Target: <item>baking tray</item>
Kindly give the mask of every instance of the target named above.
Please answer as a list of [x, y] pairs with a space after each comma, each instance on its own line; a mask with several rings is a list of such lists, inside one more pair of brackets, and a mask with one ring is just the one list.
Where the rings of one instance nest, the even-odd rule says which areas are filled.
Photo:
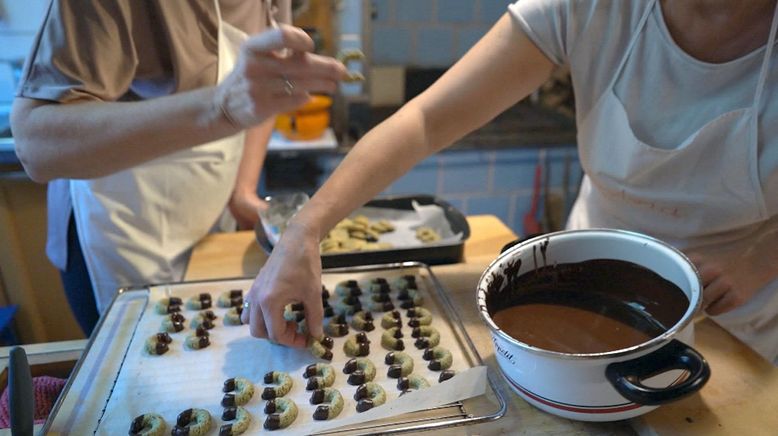
[[[397, 196], [381, 197], [370, 201], [363, 206], [367, 207], [406, 210], [413, 210], [413, 201], [417, 202], [421, 205], [436, 205], [442, 208], [445, 216], [454, 234], [461, 233], [463, 237], [456, 243], [441, 243], [410, 247], [397, 247], [390, 249], [351, 252], [347, 253], [322, 254], [322, 268], [331, 268], [363, 265], [384, 264], [408, 261], [416, 261], [431, 265], [458, 263], [463, 259], [464, 244], [470, 235], [470, 228], [464, 215], [457, 209], [446, 201], [431, 195], [408, 195], [406, 196]], [[255, 233], [258, 244], [268, 254], [272, 251], [273, 247], [260, 222], [255, 227]]]
[[[136, 336], [142, 342], [148, 332], [140, 331], [144, 315], [152, 311], [152, 293], [162, 288], [176, 296], [181, 289], [199, 292], [205, 287], [209, 289], [232, 289], [237, 285], [247, 290], [253, 280], [245, 278], [175, 283], [121, 290], [112, 302], [96, 329], [42, 430], [42, 434], [89, 434], [95, 432], [106, 415], [113, 396], [113, 403], [125, 404], [120, 382], [122, 370], [126, 371], [124, 379], [134, 376], [136, 368], [132, 367], [130, 348]], [[494, 374], [488, 372], [486, 395], [430, 409], [316, 434], [338, 434], [357, 435], [397, 433], [437, 429], [446, 427], [474, 424], [498, 419], [506, 413], [507, 405], [494, 380]], [[460, 357], [465, 368], [484, 365], [461, 320], [454, 309], [445, 290], [426, 265], [416, 262], [404, 262], [391, 264], [329, 269], [323, 272], [322, 281], [342, 280], [344, 275], [397, 277], [402, 274], [415, 274], [420, 288], [429, 302], [424, 305], [440, 315], [433, 323], [443, 332], [450, 331], [456, 349], [451, 349]], [[242, 347], [250, 344], [253, 339], [246, 337]], [[261, 422], [265, 417], [255, 415], [254, 419]], [[167, 372], [162, 380], [173, 379]], [[147, 398], [147, 404], [155, 404], [152, 398]], [[215, 434], [219, 431], [213, 428], [209, 434]], [[379, 373], [384, 369], [379, 361]], [[223, 379], [216, 377], [219, 385]], [[170, 425], [171, 418], [165, 415]]]

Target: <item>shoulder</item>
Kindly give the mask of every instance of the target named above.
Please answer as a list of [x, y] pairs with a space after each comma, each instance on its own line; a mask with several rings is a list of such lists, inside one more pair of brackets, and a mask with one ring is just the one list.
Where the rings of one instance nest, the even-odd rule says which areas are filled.
[[640, 18], [654, 0], [519, 0], [509, 6], [509, 11], [531, 37], [536, 34], [544, 38], [557, 38], [566, 57], [572, 54], [579, 42], [593, 42], [628, 37], [638, 26]]

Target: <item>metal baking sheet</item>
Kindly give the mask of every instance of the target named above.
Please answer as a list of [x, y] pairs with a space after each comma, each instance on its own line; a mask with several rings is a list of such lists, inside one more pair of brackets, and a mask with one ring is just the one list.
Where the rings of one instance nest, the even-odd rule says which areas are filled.
[[[452, 205], [437, 197], [430, 195], [411, 195], [407, 196], [395, 196], [378, 198], [366, 203], [364, 207], [406, 210], [413, 210], [413, 201], [417, 202], [421, 205], [436, 205], [442, 208], [453, 233], [462, 235], [461, 239], [454, 243], [445, 243], [408, 247], [396, 247], [391, 249], [349, 252], [345, 253], [325, 254], [321, 255], [323, 268], [331, 268], [364, 265], [383, 264], [408, 261], [416, 261], [431, 265], [458, 263], [463, 259], [464, 244], [470, 235], [470, 228], [464, 215]], [[256, 239], [261, 248], [268, 254], [272, 251], [273, 246], [260, 223], [255, 228]]]
[[[261, 375], [270, 370], [290, 370], [297, 385], [290, 394], [305, 399], [311, 394], [305, 392], [301, 376], [302, 368], [268, 368], [261, 363], [267, 359], [255, 344], [266, 342], [248, 338], [247, 326], [227, 327], [219, 324], [211, 333], [214, 345], [201, 351], [186, 351], [180, 346], [188, 330], [172, 335], [175, 341], [168, 356], [147, 356], [140, 352], [144, 339], [156, 331], [162, 317], [153, 311], [153, 302], [166, 295], [186, 297], [208, 291], [216, 298], [221, 291], [237, 288], [248, 289], [252, 279], [234, 279], [191, 282], [151, 286], [122, 292], [117, 296], [98, 327], [44, 428], [44, 433], [79, 434], [113, 434], [126, 431], [133, 416], [149, 411], [162, 413], [169, 425], [174, 423], [176, 414], [187, 407], [202, 407], [208, 409], [217, 422], [209, 434], [217, 434], [220, 414], [221, 385], [224, 379], [238, 375], [249, 376], [261, 392]], [[352, 278], [357, 280], [380, 276], [389, 279], [404, 274], [415, 274], [426, 301], [424, 305], [434, 313], [433, 325], [438, 329], [455, 356], [455, 368], [460, 371], [483, 363], [439, 283], [426, 265], [411, 262], [395, 264], [325, 270], [322, 282], [332, 291], [336, 282]], [[439, 428], [497, 419], [506, 412], [505, 400], [493, 386], [490, 373], [486, 396], [347, 428], [329, 432], [341, 434], [360, 434], [389, 433]], [[378, 324], [371, 336], [371, 358], [378, 369], [376, 380], [385, 386], [390, 401], [400, 394], [393, 386], [395, 381], [387, 378], [380, 341], [381, 328]], [[261, 402], [257, 393], [247, 407], [253, 416], [252, 432], [258, 431], [264, 419]], [[423, 374], [435, 385], [434, 373], [423, 366], [425, 362], [414, 354], [421, 352], [411, 345], [409, 349], [416, 363], [415, 373]], [[305, 351], [275, 346], [292, 361], [303, 356], [311, 363], [316, 360]], [[295, 397], [301, 415], [309, 419], [315, 407]], [[335, 369], [340, 370], [345, 357], [341, 351], [333, 362]], [[343, 393], [349, 407], [354, 407], [350, 385]], [[336, 338], [336, 351], [346, 338]], [[247, 362], [255, 363], [246, 375]], [[188, 319], [196, 312], [184, 311]], [[294, 424], [289, 430], [297, 435]]]

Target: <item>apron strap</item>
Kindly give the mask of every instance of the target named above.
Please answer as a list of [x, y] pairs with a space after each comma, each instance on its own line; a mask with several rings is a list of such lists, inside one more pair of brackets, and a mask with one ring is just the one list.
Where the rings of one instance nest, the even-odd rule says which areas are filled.
[[219, 25], [221, 25], [222, 19], [221, 11], [220, 9], [219, 0], [214, 0], [214, 5], [216, 13], [217, 18]]
[[622, 58], [612, 77], [611, 81], [606, 89], [612, 89], [621, 73], [633, 48], [636, 43], [641, 32], [650, 14], [654, 7], [656, 0], [652, 0], [646, 9], [643, 13], [634, 33], [629, 42]]
[[754, 108], [756, 113], [758, 113], [760, 107], [761, 99], [766, 82], [773, 50], [776, 40], [776, 31], [778, 28], [778, 4], [776, 4], [771, 24], [771, 27], [766, 48], [765, 56], [763, 60], [758, 81], [754, 99]]

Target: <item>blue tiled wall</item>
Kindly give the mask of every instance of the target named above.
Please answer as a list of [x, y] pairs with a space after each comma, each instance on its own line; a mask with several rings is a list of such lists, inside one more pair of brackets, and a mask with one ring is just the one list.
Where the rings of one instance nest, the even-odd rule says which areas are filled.
[[0, 0], [0, 131], [4, 130], [8, 123], [7, 118], [14, 95], [17, 81], [21, 73], [21, 64], [27, 55], [46, 10], [48, 4], [48, 0], [4, 1]]
[[[537, 148], [517, 148], [500, 150], [453, 150], [442, 152], [423, 161], [385, 190], [381, 195], [396, 195], [425, 193], [435, 195], [447, 201], [466, 214], [491, 214], [497, 216], [516, 233], [520, 235], [526, 234], [523, 224], [524, 218], [530, 209], [533, 194], [534, 176], [541, 151]], [[548, 190], [551, 194], [567, 200], [564, 209], [568, 212], [577, 191], [582, 172], [578, 161], [575, 146], [569, 146], [545, 150], [549, 169]], [[328, 177], [340, 161], [343, 156], [322, 156], [320, 165], [324, 171], [321, 178], [321, 183]], [[542, 216], [544, 199], [541, 194], [536, 218]], [[563, 176], [567, 167], [568, 175]], [[562, 183], [566, 178], [567, 184]]]
[[478, 40], [506, 11], [512, 0], [372, 0], [372, 65], [397, 65], [421, 67], [441, 67], [450, 66]]

